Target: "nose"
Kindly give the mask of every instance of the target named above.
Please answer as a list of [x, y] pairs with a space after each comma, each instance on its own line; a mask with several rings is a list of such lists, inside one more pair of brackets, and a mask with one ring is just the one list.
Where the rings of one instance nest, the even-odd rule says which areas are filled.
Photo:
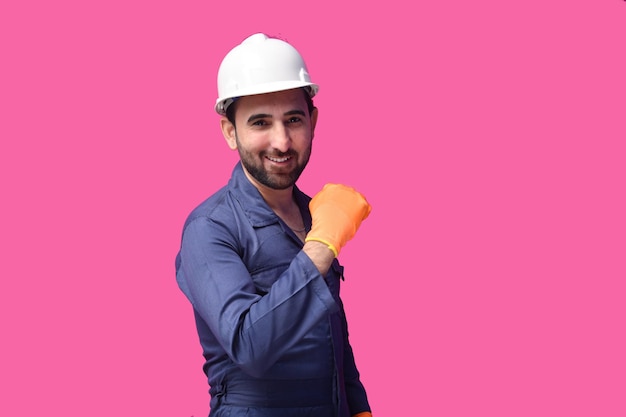
[[286, 152], [290, 149], [291, 143], [291, 139], [290, 134], [287, 128], [281, 123], [277, 123], [274, 128], [272, 132], [271, 139], [270, 143], [273, 148], [282, 152]]

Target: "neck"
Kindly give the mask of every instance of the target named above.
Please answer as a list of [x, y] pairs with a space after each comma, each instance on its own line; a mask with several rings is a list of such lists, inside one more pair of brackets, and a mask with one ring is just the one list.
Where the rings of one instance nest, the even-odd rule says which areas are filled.
[[298, 209], [293, 198], [293, 185], [285, 189], [272, 189], [260, 183], [248, 173], [244, 166], [244, 172], [249, 181], [256, 187], [265, 201], [275, 213], [279, 214], [289, 212], [295, 208]]
[[256, 187], [267, 204], [277, 216], [281, 218], [294, 233], [302, 240], [306, 235], [306, 230], [300, 209], [293, 197], [293, 186], [280, 190], [276, 190], [255, 182]]
[[270, 188], [256, 181], [244, 168], [245, 175], [257, 189], [266, 203], [287, 225], [302, 241], [306, 235], [306, 231], [301, 213], [298, 206], [295, 201], [293, 195], [293, 186], [279, 190]]
[[259, 189], [264, 199], [272, 210], [273, 210], [302, 241], [306, 235], [306, 231], [302, 217], [298, 206], [293, 198], [293, 187], [283, 190], [276, 190], [266, 188], [262, 189]]
[[278, 214], [287, 213], [297, 207], [293, 198], [293, 187], [289, 187], [288, 189], [280, 190], [275, 190], [264, 187], [262, 188], [258, 188], [263, 198], [272, 210]]

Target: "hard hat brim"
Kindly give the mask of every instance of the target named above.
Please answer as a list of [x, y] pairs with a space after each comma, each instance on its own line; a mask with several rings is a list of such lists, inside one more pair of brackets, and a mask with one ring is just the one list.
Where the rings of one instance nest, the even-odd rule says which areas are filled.
[[314, 97], [317, 93], [319, 89], [318, 85], [314, 83], [297, 80], [295, 81], [284, 81], [268, 83], [261, 85], [257, 85], [252, 88], [237, 90], [226, 96], [218, 98], [214, 107], [216, 112], [221, 115], [225, 115], [228, 107], [236, 98], [247, 96], [271, 93], [293, 89], [307, 87], [310, 97]]

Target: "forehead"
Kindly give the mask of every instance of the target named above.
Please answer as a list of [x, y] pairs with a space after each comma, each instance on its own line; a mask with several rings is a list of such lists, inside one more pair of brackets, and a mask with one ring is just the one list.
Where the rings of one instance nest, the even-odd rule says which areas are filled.
[[306, 112], [307, 104], [304, 96], [305, 92], [300, 89], [287, 90], [263, 94], [240, 97], [237, 101], [237, 117], [257, 113], [262, 113], [274, 115], [279, 115], [292, 110], [300, 110]]

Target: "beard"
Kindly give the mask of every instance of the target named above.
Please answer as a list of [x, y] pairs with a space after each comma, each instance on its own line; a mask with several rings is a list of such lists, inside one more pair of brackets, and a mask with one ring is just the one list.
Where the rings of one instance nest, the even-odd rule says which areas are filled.
[[[308, 163], [311, 152], [311, 144], [307, 147], [302, 155], [294, 151], [272, 153], [262, 152], [256, 155], [242, 148], [237, 138], [238, 151], [242, 165], [253, 178], [261, 184], [271, 189], [280, 190], [286, 189], [294, 185], [299, 178]], [[295, 167], [289, 170], [283, 170], [271, 172], [266, 169], [263, 162], [268, 155], [277, 158], [290, 157], [297, 161]]]

